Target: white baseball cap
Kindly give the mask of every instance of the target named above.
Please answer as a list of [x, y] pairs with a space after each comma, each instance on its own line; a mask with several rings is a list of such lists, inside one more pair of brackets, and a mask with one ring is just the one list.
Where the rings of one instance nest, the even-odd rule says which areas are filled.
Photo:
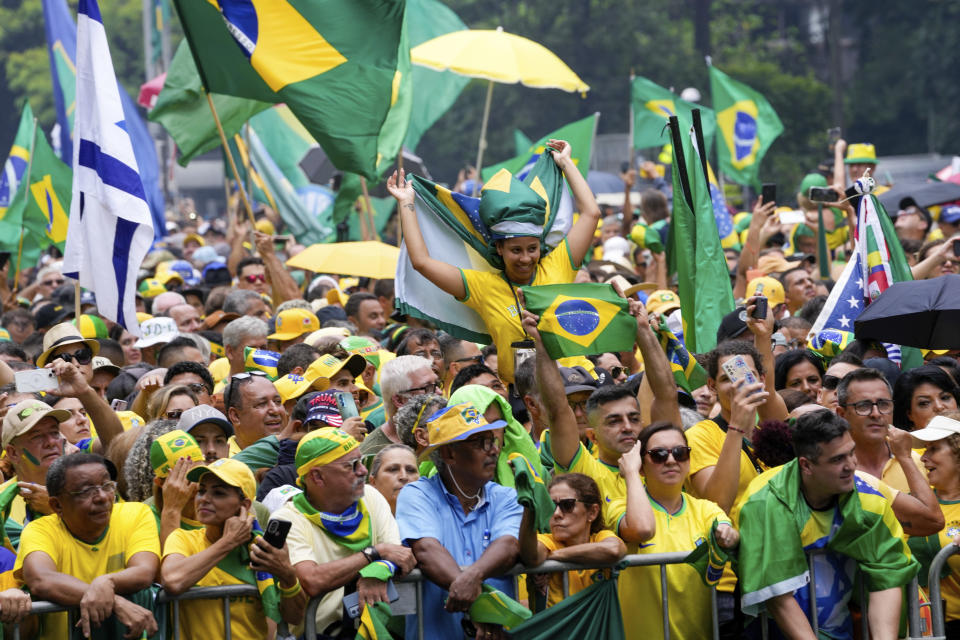
[[141, 323], [142, 336], [134, 345], [135, 348], [143, 348], [170, 342], [179, 335], [179, 331], [173, 318], [165, 317], [153, 317]]
[[934, 416], [925, 428], [911, 432], [911, 437], [924, 443], [932, 442], [943, 439], [954, 434], [960, 434], [960, 421], [943, 416]]

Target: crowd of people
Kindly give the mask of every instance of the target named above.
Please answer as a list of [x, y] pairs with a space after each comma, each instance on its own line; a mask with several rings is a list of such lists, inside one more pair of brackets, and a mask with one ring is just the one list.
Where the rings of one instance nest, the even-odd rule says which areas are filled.
[[[899, 638], [907, 585], [960, 531], [960, 367], [956, 352], [926, 351], [924, 365], [903, 372], [881, 343], [850, 338], [824, 347], [810, 331], [834, 282], [820, 276], [816, 246], [818, 211], [805, 197], [807, 187], [832, 185], [838, 192], [877, 162], [871, 146], [837, 144], [837, 165], [807, 177], [796, 197], [806, 222], [780, 225], [776, 203], [761, 201], [737, 218], [738, 242], [724, 250], [737, 307], [722, 319], [713, 350], [691, 355], [704, 373], [702, 385], [683, 384], [662, 338], [666, 327], [681, 344], [685, 324], [698, 310], [683, 308], [666, 268], [671, 192], [662, 179], [643, 192], [639, 209], [600, 207], [572, 161], [570, 145], [557, 139], [547, 149], [570, 186], [578, 216], [564, 240], [548, 253], [541, 244], [544, 219], [491, 237], [503, 271], [460, 269], [431, 252], [418, 227], [414, 188], [401, 172], [387, 181], [414, 269], [484, 319], [493, 344], [475, 345], [396, 306], [393, 281], [302, 272], [283, 263], [304, 248], [278, 232], [281, 222], [273, 210], [261, 209], [253, 226], [233, 214], [223, 222], [171, 214], [167, 235], [142, 264], [137, 298], [139, 337], [99, 315], [94, 297], [65, 277], [53, 249], [14, 283], [9, 262], [0, 273], [0, 412], [2, 416], [0, 618], [7, 634], [17, 622], [22, 637], [71, 638], [67, 613], [32, 614], [32, 603], [45, 600], [76, 609], [77, 629], [86, 637], [167, 637], [175, 623], [157, 590], [176, 597], [194, 587], [248, 584], [261, 595], [229, 600], [233, 638], [274, 638], [281, 622], [301, 638], [308, 601], [317, 597], [316, 639], [353, 638], [379, 614], [386, 633], [398, 637], [505, 639], [520, 620], [615, 576], [625, 636], [646, 639], [664, 634], [660, 572], [656, 566], [612, 569], [625, 555], [709, 550], [709, 565], [671, 564], [666, 568], [671, 638], [708, 638], [714, 614], [724, 638], [761, 637], [758, 613], [770, 614], [772, 635], [815, 639], [808, 611], [816, 609], [819, 637], [853, 638], [853, 619], [866, 615], [873, 639]], [[547, 351], [538, 317], [525, 308], [520, 285], [612, 282], [632, 315], [633, 349], [556, 360]], [[960, 204], [928, 210], [906, 200], [891, 216], [917, 279], [958, 272], [951, 241], [960, 226]], [[182, 601], [178, 629], [184, 640], [223, 637], [224, 607], [218, 599]], [[853, 206], [840, 201], [825, 213], [832, 270], [852, 255]], [[394, 581], [417, 568], [423, 575], [421, 615], [390, 616]], [[941, 581], [949, 636], [960, 637], [960, 555]], [[505, 575], [519, 563], [531, 569], [549, 560], [608, 566], [567, 572], [527, 581]], [[810, 603], [808, 557], [814, 551], [816, 603]], [[749, 372], [752, 382], [731, 378], [731, 364]], [[870, 599], [860, 602], [853, 584], [863, 580]], [[623, 175], [628, 192], [638, 178], [632, 169]]]

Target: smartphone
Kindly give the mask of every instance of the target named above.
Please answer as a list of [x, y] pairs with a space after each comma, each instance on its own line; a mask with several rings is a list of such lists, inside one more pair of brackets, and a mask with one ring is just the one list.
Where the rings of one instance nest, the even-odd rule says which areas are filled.
[[762, 200], [764, 204], [772, 202], [776, 202], [776, 184], [772, 183], [763, 183], [761, 192]]
[[263, 536], [264, 540], [277, 549], [282, 549], [285, 543], [286, 538], [291, 528], [291, 522], [279, 519], [273, 519], [268, 522], [266, 530]]
[[757, 284], [754, 295], [755, 297], [755, 308], [752, 314], [753, 319], [766, 319], [768, 308], [768, 299], [763, 294], [764, 286], [762, 282]]
[[778, 217], [780, 224], [787, 225], [797, 224], [805, 222], [805, 215], [803, 211], [797, 210], [786, 210], [779, 213]]
[[116, 398], [110, 402], [110, 407], [112, 410], [117, 412], [126, 410], [128, 405], [127, 401], [122, 399]]
[[359, 416], [359, 412], [352, 394], [339, 391], [334, 392], [337, 406], [341, 416], [345, 420], [350, 418]]
[[6, 265], [12, 253], [4, 251], [5, 252], [0, 252], [0, 270], [2, 270]]
[[827, 130], [828, 145], [832, 149], [836, 142], [840, 139], [841, 135], [841, 127], [832, 127]]
[[760, 382], [747, 362], [745, 356], [739, 354], [721, 363], [721, 367], [736, 388], [743, 384], [751, 385]]
[[957, 239], [953, 240], [953, 252], [955, 256], [960, 257], [960, 239]]
[[826, 187], [818, 187], [814, 186], [809, 188], [808, 194], [808, 198], [813, 202], [827, 203], [828, 202], [838, 202], [840, 199], [840, 195], [833, 189]]
[[59, 385], [59, 381], [52, 369], [29, 369], [31, 370], [15, 371], [15, 383], [17, 392], [23, 393], [46, 392], [58, 389]]
[[[360, 616], [362, 612], [362, 608], [359, 603], [359, 596], [358, 592], [354, 592], [345, 596], [342, 602], [347, 614], [351, 618], [356, 618]], [[394, 585], [392, 580], [387, 580], [387, 591], [388, 601], [392, 603], [399, 599], [399, 595]]]

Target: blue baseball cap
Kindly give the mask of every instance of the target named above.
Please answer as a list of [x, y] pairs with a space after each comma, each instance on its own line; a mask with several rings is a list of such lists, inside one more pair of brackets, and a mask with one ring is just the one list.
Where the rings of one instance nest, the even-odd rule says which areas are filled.
[[941, 210], [939, 218], [939, 221], [949, 224], [956, 224], [960, 223], [960, 205], [952, 204], [953, 205], [944, 206]]

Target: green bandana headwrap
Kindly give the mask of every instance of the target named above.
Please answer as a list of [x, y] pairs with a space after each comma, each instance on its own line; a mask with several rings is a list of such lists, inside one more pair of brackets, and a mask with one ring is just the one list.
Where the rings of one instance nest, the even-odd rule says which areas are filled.
[[372, 543], [372, 531], [369, 513], [366, 509], [363, 498], [357, 501], [341, 514], [331, 514], [319, 511], [310, 504], [305, 493], [299, 493], [291, 500], [297, 510], [338, 544], [356, 552], [361, 551]]
[[538, 181], [529, 186], [518, 180], [507, 169], [500, 169], [484, 186], [480, 196], [479, 213], [481, 219], [491, 231], [494, 239], [522, 236], [538, 237], [542, 236], [547, 208], [547, 200], [535, 189], [544, 190]]

